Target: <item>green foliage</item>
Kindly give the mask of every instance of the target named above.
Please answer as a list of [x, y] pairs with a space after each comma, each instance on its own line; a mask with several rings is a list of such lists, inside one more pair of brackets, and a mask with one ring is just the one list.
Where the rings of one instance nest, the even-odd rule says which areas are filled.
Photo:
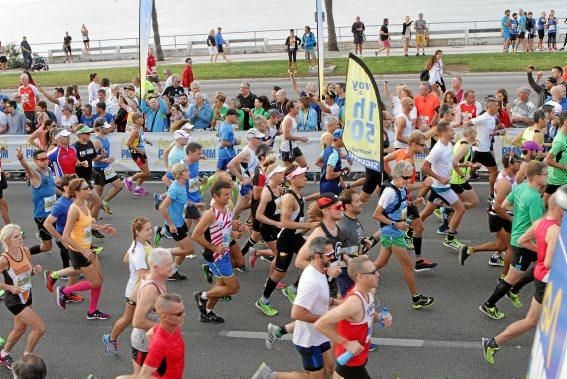
[[15, 69], [24, 68], [24, 64], [20, 49], [19, 44], [12, 41], [6, 45], [8, 64], [8, 69]]

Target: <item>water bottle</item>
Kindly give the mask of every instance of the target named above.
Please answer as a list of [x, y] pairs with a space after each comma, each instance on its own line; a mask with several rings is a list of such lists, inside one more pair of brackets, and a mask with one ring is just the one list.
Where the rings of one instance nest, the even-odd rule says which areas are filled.
[[348, 351], [346, 351], [340, 355], [337, 359], [338, 365], [339, 363], [342, 367], [343, 366], [355, 355]]
[[382, 307], [380, 313], [380, 319], [379, 326], [380, 328], [384, 328], [385, 326], [384, 322], [384, 318], [389, 314], [389, 311], [387, 307]]

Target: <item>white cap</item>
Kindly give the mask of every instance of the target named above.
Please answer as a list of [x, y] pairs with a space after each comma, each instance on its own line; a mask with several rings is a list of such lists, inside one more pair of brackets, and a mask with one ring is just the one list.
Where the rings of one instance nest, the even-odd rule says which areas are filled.
[[180, 128], [187, 131], [188, 131], [192, 130], [194, 127], [194, 125], [187, 123], [185, 124]]
[[112, 128], [113, 126], [110, 124], [106, 122], [102, 125], [103, 128], [108, 129]]
[[178, 130], [173, 133], [174, 139], [187, 138], [189, 138], [189, 135], [184, 131], [182, 130]]
[[69, 131], [65, 129], [63, 129], [55, 135], [55, 139], [62, 137], [69, 137], [72, 133]]
[[281, 165], [277, 165], [268, 175], [268, 179], [270, 179], [273, 175], [278, 173], [282, 173], [286, 171], [286, 167]]
[[258, 129], [254, 128], [250, 129], [246, 132], [246, 137], [249, 138], [258, 138], [260, 139], [265, 137], [265, 134], [261, 133]]

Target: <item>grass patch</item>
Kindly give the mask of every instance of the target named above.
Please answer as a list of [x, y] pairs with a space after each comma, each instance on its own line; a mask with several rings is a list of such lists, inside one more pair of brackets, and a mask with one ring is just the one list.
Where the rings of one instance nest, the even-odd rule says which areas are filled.
[[[525, 71], [528, 64], [533, 64], [537, 70], [549, 71], [551, 67], [556, 65], [563, 66], [567, 58], [567, 52], [557, 53], [510, 53], [505, 55], [500, 53], [466, 54], [458, 54], [444, 55], [443, 60], [444, 64], [451, 70], [461, 72], [510, 72]], [[287, 77], [287, 60], [275, 61], [239, 62], [211, 64], [194, 64], [195, 77], [200, 80], [219, 79], [258, 78]], [[137, 67], [99, 68], [94, 68], [83, 70], [57, 71], [33, 73], [34, 79], [40, 82], [42, 86], [65, 86], [73, 84], [84, 85], [89, 84], [89, 73], [98, 72], [100, 76], [110, 78], [113, 83], [128, 83], [137, 73]], [[406, 58], [402, 57], [369, 57], [364, 60], [374, 75], [395, 74], [416, 74], [422, 70], [428, 57], [423, 56]], [[19, 74], [0, 74], [0, 88], [16, 88], [19, 81]], [[347, 58], [327, 59], [327, 63], [338, 66], [334, 75], [346, 75], [347, 63]], [[160, 73], [165, 67], [179, 73], [183, 70], [184, 65], [163, 65], [159, 64]], [[301, 74], [306, 74], [306, 62], [300, 59], [299, 68]]]

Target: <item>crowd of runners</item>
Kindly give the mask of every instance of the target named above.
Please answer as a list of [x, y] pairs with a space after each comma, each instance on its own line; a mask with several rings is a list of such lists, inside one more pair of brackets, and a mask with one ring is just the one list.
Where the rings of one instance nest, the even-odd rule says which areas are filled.
[[[422, 256], [424, 221], [434, 214], [442, 221], [436, 233], [446, 236], [439, 242], [457, 252], [461, 266], [479, 252], [493, 252], [489, 264], [503, 267], [496, 288], [478, 309], [495, 321], [505, 316], [496, 305], [503, 296], [520, 308], [519, 290], [534, 280], [536, 290], [527, 316], [493, 338], [482, 339], [486, 361], [491, 364], [500, 345], [536, 325], [563, 212], [559, 204], [567, 198], [567, 86], [562, 67], [554, 67], [543, 85], [527, 75], [541, 102], [537, 107], [529, 101], [530, 88], [521, 88], [512, 105], [504, 88], [478, 102], [473, 89], [463, 90], [462, 78], [454, 77], [448, 90], [443, 80], [441, 54], [435, 53], [428, 81], [422, 81], [416, 97], [409, 85], [384, 86], [384, 173], [367, 169], [359, 180], [349, 180], [352, 163], [343, 146], [345, 83], [329, 83], [321, 95], [311, 83], [302, 91], [291, 76], [300, 99], [289, 101], [284, 90], [275, 87], [272, 97], [252, 95], [249, 83], [242, 83], [239, 98], [228, 99], [224, 93], [216, 92], [213, 105], [195, 82], [185, 89], [176, 75], [161, 95], [151, 90], [140, 95], [139, 80], [120, 89], [116, 104], [109, 102], [94, 73], [89, 91], [97, 108], [95, 116], [87, 106], [76, 107], [77, 97], [56, 89], [53, 96], [23, 75], [19, 93], [37, 102], [37, 111], [25, 113], [34, 130], [28, 140], [37, 147], [30, 162], [19, 147], [15, 155], [27, 177], [39, 245], [25, 246], [21, 227], [11, 222], [6, 179], [10, 174], [2, 171], [0, 208], [5, 225], [0, 231], [0, 269], [4, 278], [0, 290], [15, 324], [0, 352], [0, 364], [10, 369], [14, 361], [12, 350], [29, 328], [23, 358], [30, 356], [49, 328], [32, 306], [31, 276], [43, 274], [46, 290], [53, 294], [64, 318], [67, 304], [84, 302], [83, 293], [88, 293], [87, 320], [105, 320], [111, 317], [98, 306], [104, 282], [95, 239], [116, 235], [116, 228], [99, 220], [120, 210], [115, 197], [130, 193], [152, 203], [164, 222], [153, 226], [146, 214], [131, 220], [131, 241], [124, 258], [130, 273], [126, 284], [124, 312], [101, 339], [108, 354], [118, 356], [118, 338], [131, 326], [133, 377], [155, 374], [174, 379], [183, 377], [184, 342], [179, 331], [185, 314], [182, 298], [168, 292], [167, 282], [188, 280], [182, 272], [185, 258], [200, 254], [207, 284], [192, 283], [193, 301], [202, 323], [224, 323], [224, 318], [215, 312], [216, 303], [239, 294], [238, 273], [255, 267], [258, 258], [271, 262], [264, 286], [253, 301], [260, 315], [266, 315], [268, 349], [285, 334], [291, 334], [305, 371], [318, 378], [334, 372], [344, 378], [370, 378], [366, 366], [374, 322], [385, 328], [393, 323], [390, 312], [376, 307], [375, 290], [392, 254], [400, 264], [408, 292], [407, 302], [417, 311], [433, 306], [436, 299], [418, 286], [416, 273], [433, 269], [438, 265]], [[168, 171], [162, 179], [168, 190], [149, 197], [142, 185], [151, 173], [145, 147], [151, 144], [151, 130], [171, 132], [171, 141], [164, 158]], [[457, 239], [459, 226], [469, 210], [486, 202], [490, 203], [486, 220], [493, 237], [476, 246], [466, 246]], [[112, 166], [119, 153], [111, 149], [109, 133], [128, 133], [127, 146], [139, 171], [122, 177]], [[205, 174], [200, 168], [204, 148], [192, 138], [195, 128], [217, 134], [219, 141], [215, 172]], [[493, 147], [494, 137], [513, 125], [525, 128], [516, 142], [522, 154], [509, 153], [496, 163]], [[320, 158], [308, 163], [300, 147], [309, 140], [302, 130], [323, 130]], [[288, 325], [269, 324], [269, 318], [289, 309], [278, 309], [269, 301], [278, 288], [292, 303]], [[63, 260], [60, 270], [49, 270], [33, 263], [34, 255], [52, 251], [54, 240]], [[481, 200], [469, 183], [483, 166], [488, 171], [490, 198]], [[264, 363], [253, 378], [302, 377], [305, 373], [277, 373]], [[319, 192], [306, 194], [308, 166], [319, 167]], [[372, 207], [375, 224], [363, 226], [359, 219], [365, 203]], [[11, 116], [18, 105], [13, 100], [3, 102], [2, 110]], [[40, 99], [41, 94], [56, 105], [52, 117]], [[174, 239], [175, 248], [159, 248], [162, 238]], [[426, 156], [418, 174], [415, 163], [417, 156]], [[236, 139], [235, 130], [243, 130], [244, 140]], [[378, 250], [374, 261], [367, 253]]]

